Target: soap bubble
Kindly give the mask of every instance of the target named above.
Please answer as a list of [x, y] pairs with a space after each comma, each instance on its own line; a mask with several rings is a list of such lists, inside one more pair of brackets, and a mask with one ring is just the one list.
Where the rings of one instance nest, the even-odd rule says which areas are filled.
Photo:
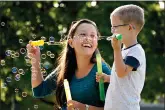
[[19, 91], [19, 89], [17, 88], [15, 88], [15, 92], [18, 93]]
[[5, 64], [5, 60], [1, 60], [1, 66], [4, 66]]
[[15, 54], [11, 54], [11, 58], [15, 58]]
[[54, 58], [56, 56], [54, 54], [50, 54], [50, 58]]
[[26, 65], [29, 66], [31, 66], [31, 60], [29, 59], [26, 60]]
[[43, 63], [43, 67], [46, 69], [49, 69], [50, 65], [51, 64], [47, 61]]
[[15, 57], [19, 57], [20, 54], [17, 52], [15, 52]]
[[38, 109], [38, 105], [34, 105], [34, 109]]
[[27, 97], [27, 92], [22, 92], [22, 97]]
[[11, 82], [12, 78], [11, 77], [7, 77], [6, 80], [6, 82]]
[[35, 39], [36, 37], [36, 35], [34, 34], [32, 34], [32, 38]]
[[42, 59], [46, 59], [46, 54], [42, 54], [41, 57]]
[[16, 74], [15, 76], [15, 80], [18, 81], [20, 80], [20, 74]]
[[25, 74], [23, 69], [19, 69], [18, 72], [19, 74], [24, 75]]
[[42, 36], [41, 39], [42, 40], [46, 41], [46, 37]]
[[52, 51], [47, 51], [47, 56], [50, 56], [51, 52]]
[[41, 70], [41, 74], [43, 74], [43, 76], [47, 76], [47, 73], [45, 69], [43, 67]]
[[51, 43], [54, 43], [55, 39], [52, 35], [49, 39], [50, 44]]
[[21, 48], [20, 51], [21, 54], [25, 54], [26, 53], [26, 49], [25, 48]]
[[23, 39], [19, 39], [19, 42], [20, 44], [23, 43]]
[[5, 22], [1, 22], [1, 26], [5, 26]]
[[17, 73], [17, 68], [15, 67], [12, 68], [12, 73]]
[[7, 87], [7, 83], [3, 82], [5, 83], [0, 83], [3, 85], [0, 87], [5, 88]]
[[10, 56], [11, 55], [11, 51], [10, 50], [6, 50], [5, 54], [7, 55], [5, 56]]

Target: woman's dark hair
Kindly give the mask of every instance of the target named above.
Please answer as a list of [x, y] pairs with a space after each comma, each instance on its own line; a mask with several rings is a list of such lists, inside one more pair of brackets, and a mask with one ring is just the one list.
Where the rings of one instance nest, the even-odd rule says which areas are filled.
[[[75, 71], [77, 68], [77, 63], [76, 59], [75, 50], [69, 46], [68, 40], [65, 46], [58, 59], [58, 65], [56, 69], [57, 77], [57, 81], [56, 96], [56, 100], [59, 107], [60, 105], [60, 107], [66, 104], [65, 101], [66, 103], [66, 99], [63, 83], [65, 78], [66, 79], [67, 79], [70, 83], [71, 79], [75, 73]], [[85, 23], [91, 24], [96, 27], [97, 33], [98, 38], [100, 35], [97, 28], [96, 24], [92, 21], [87, 19], [82, 19], [78, 21], [72, 23], [67, 37], [69, 38], [67, 39], [72, 39], [76, 31], [76, 30], [80, 24]], [[96, 51], [98, 51], [98, 49], [96, 49], [91, 58], [91, 63], [96, 63]]]

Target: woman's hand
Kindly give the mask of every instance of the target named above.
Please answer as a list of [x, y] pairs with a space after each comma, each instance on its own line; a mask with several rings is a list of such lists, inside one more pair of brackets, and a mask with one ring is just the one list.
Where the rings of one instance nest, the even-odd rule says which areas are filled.
[[30, 43], [32, 41], [29, 41], [29, 45], [28, 43], [26, 47], [27, 49], [27, 54], [29, 58], [30, 58], [32, 63], [39, 62], [40, 62], [40, 48], [36, 46], [31, 46]]
[[72, 100], [71, 100], [67, 102], [67, 110], [85, 110], [85, 104]]

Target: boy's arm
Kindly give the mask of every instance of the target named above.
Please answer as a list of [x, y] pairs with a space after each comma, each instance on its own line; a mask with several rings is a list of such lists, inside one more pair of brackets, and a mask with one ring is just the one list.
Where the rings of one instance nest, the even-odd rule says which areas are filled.
[[118, 50], [114, 50], [114, 59], [116, 72], [119, 78], [120, 77], [121, 78], [125, 76], [134, 69], [133, 68], [133, 67], [130, 66], [125, 64], [122, 57], [121, 50], [122, 49], [116, 49]]
[[120, 41], [115, 38], [114, 37], [111, 41], [112, 46], [114, 50], [114, 56], [115, 70], [119, 78], [120, 77], [121, 78], [125, 76], [130, 72], [132, 71], [133, 67], [126, 65], [123, 60], [121, 52], [121, 41]]

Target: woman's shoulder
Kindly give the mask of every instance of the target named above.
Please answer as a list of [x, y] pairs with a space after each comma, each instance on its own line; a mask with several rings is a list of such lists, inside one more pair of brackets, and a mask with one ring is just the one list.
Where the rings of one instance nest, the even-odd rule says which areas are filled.
[[102, 69], [103, 73], [110, 75], [111, 73], [111, 69], [109, 64], [104, 61], [102, 61]]

